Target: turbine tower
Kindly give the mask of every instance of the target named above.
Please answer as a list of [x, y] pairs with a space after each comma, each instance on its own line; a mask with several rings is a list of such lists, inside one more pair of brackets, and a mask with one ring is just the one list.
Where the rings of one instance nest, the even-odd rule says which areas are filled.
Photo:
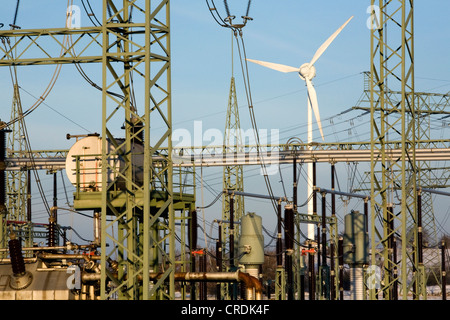
[[[308, 97], [307, 101], [308, 107], [308, 132], [307, 136], [308, 148], [311, 149], [313, 140], [312, 127], [312, 114], [311, 109], [313, 110], [320, 133], [323, 141], [324, 138], [318, 106], [318, 101], [316, 91], [312, 83], [312, 79], [316, 76], [316, 69], [314, 65], [329, 46], [350, 21], [354, 17], [352, 16], [339, 28], [318, 48], [310, 62], [304, 63], [298, 68], [276, 63], [269, 62], [250, 59], [246, 59], [249, 61], [284, 73], [297, 72], [300, 78], [305, 81], [307, 87]], [[312, 180], [313, 174], [313, 164], [308, 162], [308, 196], [313, 194], [313, 189]], [[310, 224], [308, 227], [308, 239], [314, 239], [314, 225]], [[308, 201], [308, 214], [313, 214], [313, 201]]]

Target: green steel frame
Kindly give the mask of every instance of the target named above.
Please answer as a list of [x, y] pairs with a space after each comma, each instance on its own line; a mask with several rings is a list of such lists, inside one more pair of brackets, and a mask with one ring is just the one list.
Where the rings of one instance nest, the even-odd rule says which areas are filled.
[[[0, 49], [0, 66], [20, 66], [100, 63], [102, 68], [102, 176], [105, 182], [111, 172], [125, 181], [125, 188], [117, 194], [114, 181], [103, 186], [101, 194], [102, 239], [101, 248], [101, 299], [107, 299], [117, 296], [122, 299], [174, 299], [175, 243], [175, 222], [173, 200], [173, 175], [171, 135], [172, 134], [170, 56], [170, 0], [153, 1], [147, 0], [121, 1], [103, 0], [102, 11], [102, 26], [94, 27], [42, 29], [25, 30], [20, 29], [0, 31], [0, 37], [15, 39], [10, 49]], [[134, 141], [144, 138], [144, 183], [138, 185], [133, 176], [133, 160], [132, 145]], [[155, 193], [163, 195], [157, 210], [151, 212], [150, 203]], [[160, 280], [152, 284], [146, 275], [151, 271], [162, 272]], [[150, 134], [151, 123], [165, 126], [163, 133], [156, 135]], [[125, 127], [125, 139], [118, 141], [114, 134], [121, 125]], [[161, 147], [165, 148], [162, 161], [154, 162], [152, 157]], [[125, 164], [120, 170], [111, 165], [111, 160], [120, 157]], [[140, 98], [133, 96], [132, 83], [141, 84]], [[125, 198], [123, 207], [115, 207], [112, 202], [119, 195]], [[117, 260], [116, 271], [107, 263], [114, 255]], [[120, 153], [107, 151], [107, 143], [113, 144]], [[108, 278], [113, 280], [112, 290], [107, 291]], [[142, 194], [142, 201], [135, 201], [138, 194]], [[138, 113], [137, 105], [143, 109]], [[113, 15], [108, 17], [109, 8]], [[108, 221], [113, 216], [113, 222]]]
[[[6, 176], [7, 214], [4, 219], [18, 223], [14, 226], [15, 232], [23, 232], [25, 245], [28, 247], [32, 246], [33, 237], [31, 221], [27, 220], [27, 183], [28, 179], [26, 170], [19, 170], [17, 171], [8, 171]], [[10, 131], [7, 135], [7, 157], [11, 157], [16, 152], [26, 152], [23, 123], [22, 120], [11, 124]], [[14, 119], [22, 113], [20, 98], [19, 87], [15, 82], [13, 89], [14, 89], [13, 100], [11, 115], [11, 119]], [[2, 223], [2, 247], [7, 247], [8, 233], [8, 223]]]
[[[415, 96], [417, 100], [416, 109], [416, 129], [417, 137], [416, 142], [418, 149], [433, 148], [448, 148], [448, 142], [444, 140], [433, 139], [431, 130], [432, 128], [433, 115], [441, 115], [444, 117], [449, 115], [450, 97], [446, 94], [415, 92]], [[415, 297], [419, 297], [417, 293], [422, 292], [424, 299], [426, 292], [422, 286], [428, 277], [434, 277], [437, 283], [441, 281], [436, 273], [433, 263], [439, 260], [439, 251], [438, 246], [439, 242], [435, 217], [435, 210], [431, 193], [422, 193], [422, 233], [427, 235], [428, 243], [428, 249], [423, 252], [423, 257], [422, 266], [418, 265], [421, 270], [420, 272], [425, 273], [425, 278], [417, 279], [416, 285], [413, 289], [413, 293]], [[449, 187], [449, 168], [445, 166], [440, 166], [431, 161], [424, 161], [416, 160], [417, 165], [416, 180], [418, 186], [429, 188], [445, 188]], [[358, 105], [355, 109], [365, 110], [370, 111], [370, 107], [363, 106], [370, 104], [370, 90], [369, 86], [370, 80], [370, 73], [365, 73], [365, 86], [363, 98], [359, 101]], [[366, 190], [370, 190], [371, 186], [371, 177], [370, 172], [364, 174], [364, 179], [360, 182], [360, 186], [355, 191]], [[397, 104], [401, 99], [401, 91], [387, 91], [386, 93], [393, 104]], [[414, 221], [409, 219], [407, 229], [414, 230]], [[380, 169], [373, 173], [379, 177], [383, 174]], [[406, 173], [408, 177], [413, 173], [407, 169]], [[431, 250], [430, 246], [436, 248]], [[399, 168], [394, 171], [399, 172]]]
[[[414, 89], [414, 59], [413, 16], [414, 8], [412, 0], [398, 0], [394, 1], [372, 0], [373, 8], [379, 7], [378, 23], [371, 30], [371, 69], [370, 73], [371, 129], [371, 148], [373, 155], [378, 150], [380, 157], [372, 156], [371, 167], [371, 264], [376, 265], [376, 251], [383, 257], [383, 278], [381, 291], [386, 299], [394, 299], [398, 287], [403, 298], [406, 299], [411, 291], [408, 268], [418, 270], [414, 252], [417, 248], [417, 237], [410, 241], [407, 228], [410, 221], [416, 221], [417, 217], [416, 201], [417, 197], [416, 184], [417, 163], [415, 159], [416, 137], [416, 101]], [[400, 141], [401, 157], [393, 161], [386, 161], [386, 154], [389, 150], [389, 142], [398, 132]], [[397, 233], [401, 237], [401, 260], [397, 260], [393, 252], [393, 240]], [[394, 199], [394, 188], [400, 189], [400, 207], [397, 213], [391, 212]], [[394, 104], [388, 95], [390, 88], [401, 92], [401, 100]], [[375, 289], [370, 289], [370, 299], [376, 299]], [[399, 116], [393, 119], [391, 112], [396, 112]], [[381, 228], [376, 224], [379, 219], [383, 222]], [[381, 178], [374, 173], [381, 169]], [[418, 272], [415, 277], [422, 277]], [[399, 127], [401, 132], [396, 131]]]
[[[117, 178], [121, 177], [125, 182], [125, 190], [114, 194], [115, 181], [102, 188], [102, 229], [101, 266], [102, 270], [108, 270], [107, 260], [117, 253], [117, 274], [108, 273], [108, 277], [115, 282], [115, 289], [106, 293], [107, 272], [102, 273], [101, 282], [102, 300], [118, 293], [120, 298], [135, 300], [142, 299], [174, 299], [175, 243], [175, 221], [173, 203], [173, 178], [171, 146], [172, 123], [171, 106], [170, 49], [170, 12], [169, 1], [123, 1], [120, 6], [109, 0], [103, 0], [102, 49], [103, 94], [102, 103], [102, 182], [106, 182], [110, 171]], [[143, 175], [143, 182], [140, 186], [135, 179], [133, 169], [133, 142], [142, 139], [144, 148]], [[143, 82], [142, 99], [137, 100], [142, 104], [143, 110], [139, 115], [132, 99], [132, 75], [137, 75]], [[153, 117], [162, 119], [161, 123], [165, 125], [163, 133], [155, 139], [151, 134], [150, 130]], [[152, 194], [157, 189], [164, 193], [161, 206], [152, 213], [150, 205]], [[169, 149], [164, 161], [153, 163], [152, 156], [162, 144]], [[113, 133], [117, 126], [123, 120], [125, 128], [125, 141], [116, 140]], [[152, 285], [148, 276], [150, 272], [162, 272], [162, 278]], [[116, 159], [119, 155], [125, 163], [122, 169], [111, 165], [111, 159]], [[124, 206], [119, 208], [114, 206], [114, 198], [125, 194]], [[120, 100], [108, 90], [119, 87], [124, 98]], [[107, 147], [108, 142], [116, 146], [116, 151], [110, 151]], [[107, 241], [112, 243], [112, 249], [108, 254]], [[141, 192], [143, 202], [138, 202], [136, 198]], [[108, 5], [112, 10], [112, 15], [107, 17]], [[111, 223], [106, 219], [111, 216], [115, 219]], [[160, 254], [163, 261], [160, 266], [159, 258]], [[113, 234], [116, 225], [118, 234]], [[133, 9], [133, 20], [130, 18]], [[168, 240], [168, 248], [164, 245]]]
[[[119, 191], [113, 181], [101, 190], [102, 236], [101, 252], [102, 282], [102, 300], [117, 296], [123, 299], [174, 299], [175, 241], [175, 210], [182, 210], [181, 220], [185, 221], [185, 211], [192, 211], [193, 198], [189, 198], [175, 209], [171, 136], [170, 42], [170, 0], [146, 0], [122, 1], [103, 0], [102, 27], [64, 28], [25, 30], [0, 30], [0, 37], [15, 39], [10, 49], [0, 48], [0, 66], [24, 66], [98, 63], [102, 65], [102, 104], [103, 182], [111, 172], [125, 181], [125, 188]], [[423, 288], [424, 272], [417, 256], [417, 186], [430, 181], [433, 169], [428, 162], [418, 162], [415, 158], [416, 147], [424, 148], [440, 144], [449, 145], [449, 140], [433, 140], [422, 127], [424, 118], [418, 116], [418, 107], [423, 96], [414, 91], [413, 0], [371, 0], [371, 4], [380, 8], [378, 27], [371, 30], [371, 65], [369, 86], [372, 141], [355, 143], [330, 143], [314, 145], [312, 149], [369, 150], [380, 157], [372, 157], [370, 177], [371, 185], [371, 250], [381, 254], [384, 262], [382, 291], [386, 299], [392, 299], [397, 284], [404, 300], [411, 292], [417, 298], [426, 296]], [[137, 184], [133, 176], [133, 142], [140, 139], [144, 141], [144, 184]], [[400, 234], [402, 260], [394, 260], [392, 242], [394, 234]], [[135, 106], [132, 98], [133, 81], [143, 83], [142, 97]], [[305, 150], [307, 144], [268, 146], [274, 150]], [[402, 156], [395, 161], [388, 161], [387, 153], [393, 147], [402, 149]], [[391, 216], [392, 199], [398, 190], [400, 195], [400, 210]], [[154, 136], [151, 132], [151, 120], [164, 125], [164, 133]], [[144, 275], [152, 271], [164, 274], [155, 284]], [[125, 139], [117, 140], [114, 133], [118, 125], [124, 125]], [[126, 164], [120, 170], [111, 165], [110, 160], [120, 157]], [[223, 146], [209, 147], [202, 152], [223, 152]], [[106, 143], [113, 143], [120, 152], [107, 152]], [[106, 291], [108, 278], [114, 280], [113, 290]], [[154, 161], [151, 156], [158, 151], [164, 161]], [[118, 267], [115, 271], [109, 263], [114, 256]], [[242, 146], [245, 151], [257, 150], [257, 146]], [[152, 207], [151, 202], [156, 200], [156, 195], [160, 195], [157, 206]], [[446, 111], [435, 108], [428, 113], [442, 113]], [[377, 292], [370, 289], [370, 297], [375, 300]], [[114, 204], [119, 197], [122, 203], [119, 208]], [[376, 255], [372, 254], [371, 264], [376, 264]], [[394, 89], [400, 98], [392, 100]], [[396, 279], [393, 270], [398, 270], [400, 277]], [[107, 17], [108, 5], [113, 16]], [[141, 105], [144, 109], [138, 113], [137, 105]], [[122, 95], [112, 94], [113, 90], [119, 91]], [[395, 129], [401, 125], [401, 133]], [[333, 239], [337, 231], [332, 229]], [[425, 198], [428, 208], [430, 199]], [[411, 230], [414, 237], [407, 236]]]
[[[228, 153], [230, 154], [244, 152], [244, 144], [242, 140], [237, 99], [235, 83], [235, 78], [231, 78], [227, 113], [226, 120], [223, 153]], [[223, 169], [223, 190], [238, 191], [244, 191], [243, 169], [243, 165], [225, 165]], [[230, 206], [229, 195], [224, 194], [222, 204], [222, 238], [224, 243], [228, 243], [230, 228], [229, 224], [230, 218]], [[234, 217], [235, 221], [239, 221], [244, 214], [244, 196], [234, 195]], [[239, 237], [239, 224], [233, 227], [235, 237]]]

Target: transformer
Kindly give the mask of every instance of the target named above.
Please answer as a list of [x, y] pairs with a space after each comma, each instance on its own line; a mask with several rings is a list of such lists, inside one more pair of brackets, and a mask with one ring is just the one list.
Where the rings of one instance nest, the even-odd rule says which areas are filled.
[[241, 218], [241, 233], [238, 246], [239, 250], [240, 264], [244, 265], [246, 272], [255, 277], [258, 278], [259, 268], [264, 262], [264, 238], [262, 232], [262, 218], [254, 213], [250, 212]]

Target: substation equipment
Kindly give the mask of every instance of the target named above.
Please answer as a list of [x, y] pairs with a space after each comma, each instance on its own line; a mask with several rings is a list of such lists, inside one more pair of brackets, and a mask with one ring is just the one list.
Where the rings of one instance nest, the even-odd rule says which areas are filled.
[[[243, 192], [241, 181], [232, 189], [224, 182], [223, 199], [227, 199], [226, 230], [231, 265], [225, 271], [210, 272], [195, 270], [196, 233], [195, 168], [202, 166], [226, 166], [230, 159], [223, 150], [224, 162], [212, 155], [214, 150], [201, 149], [200, 156], [192, 150], [186, 150], [182, 164], [175, 165], [173, 156], [181, 153], [172, 146], [172, 111], [170, 31], [170, 0], [120, 1], [103, 0], [101, 23], [92, 27], [0, 30], [0, 38], [13, 46], [0, 51], [0, 66], [14, 68], [39, 65], [101, 65], [102, 133], [80, 137], [70, 150], [39, 158], [29, 150], [18, 157], [6, 159], [6, 124], [1, 125], [0, 148], [0, 210], [2, 218], [0, 258], [0, 298], [5, 299], [137, 299], [175, 299], [175, 283], [181, 283], [181, 298], [196, 298], [195, 284], [188, 288], [187, 283], [213, 282], [245, 284], [245, 299], [262, 299], [262, 285], [258, 277], [264, 258], [261, 216], [251, 213], [246, 214], [240, 209], [238, 238], [234, 240], [234, 197], [264, 197], [277, 203], [277, 266], [275, 284], [275, 300], [305, 299], [305, 273], [309, 274], [309, 299], [342, 299], [342, 267], [345, 262], [351, 267], [355, 299], [377, 299], [380, 292], [385, 299], [407, 298], [411, 291], [416, 299], [426, 297], [421, 224], [422, 214], [431, 216], [432, 212], [421, 212], [422, 197], [434, 192], [426, 183], [432, 184], [425, 175], [430, 161], [448, 160], [448, 141], [433, 141], [422, 128], [422, 116], [437, 113], [414, 90], [413, 2], [404, 0], [394, 3], [372, 0], [371, 4], [380, 8], [378, 27], [371, 29], [371, 63], [367, 91], [371, 121], [371, 142], [355, 144], [317, 144], [314, 149], [302, 144], [270, 146], [278, 155], [278, 163], [293, 163], [295, 173], [297, 161], [331, 163], [333, 180], [335, 162], [365, 161], [371, 164], [369, 184], [356, 193], [340, 194], [364, 199], [364, 213], [352, 212], [345, 216], [344, 238], [339, 238], [335, 210], [326, 215], [326, 195], [331, 194], [333, 205], [339, 190], [321, 188], [313, 182], [314, 214], [301, 214], [296, 206], [297, 185], [295, 180], [292, 201], [279, 197], [256, 195]], [[42, 226], [33, 224], [30, 217], [6, 207], [5, 172], [17, 170], [25, 173], [35, 169], [64, 170], [75, 187], [73, 209], [77, 211], [93, 211], [94, 241], [86, 245], [58, 242], [57, 203], [49, 211], [49, 224]], [[364, 269], [369, 264], [376, 265], [382, 257], [383, 280], [380, 288], [368, 289], [364, 287]], [[249, 147], [233, 150], [233, 165], [261, 165], [260, 157], [253, 157]], [[300, 225], [305, 223], [317, 225], [317, 238], [306, 244], [300, 242]], [[394, 188], [401, 194], [400, 211], [395, 215], [390, 200]], [[138, 93], [139, 109], [132, 91], [132, 73], [143, 84]], [[400, 29], [400, 42], [393, 46], [393, 37], [386, 38], [386, 28]], [[394, 253], [396, 234], [403, 244], [400, 261]], [[37, 246], [31, 241], [37, 237], [47, 240], [47, 246]], [[41, 50], [44, 45], [56, 46], [61, 52]], [[322, 195], [322, 215], [317, 212], [318, 195]], [[181, 254], [176, 253], [176, 238], [181, 239]], [[401, 124], [403, 134], [396, 136], [395, 124]], [[392, 56], [399, 61], [393, 68], [388, 61]], [[155, 124], [162, 126], [163, 130], [151, 131]], [[396, 92], [385, 85], [395, 82]], [[396, 112], [395, 122], [386, 114]], [[181, 235], [176, 234], [176, 225], [181, 226]], [[35, 230], [39, 226], [46, 230], [40, 234]], [[235, 89], [232, 78], [230, 97]], [[285, 203], [283, 219], [281, 203]], [[27, 50], [34, 46], [40, 50]]]

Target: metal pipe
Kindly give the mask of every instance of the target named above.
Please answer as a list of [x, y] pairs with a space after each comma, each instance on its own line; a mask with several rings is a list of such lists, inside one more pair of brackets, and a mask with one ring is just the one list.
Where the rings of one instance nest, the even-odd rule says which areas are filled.
[[[277, 159], [279, 164], [285, 164], [293, 162], [293, 156], [300, 160], [305, 163], [318, 162], [369, 162], [372, 158], [371, 149], [366, 150], [330, 150], [298, 151], [292, 156], [292, 151], [277, 151], [278, 154]], [[233, 153], [233, 161], [230, 161], [231, 157], [229, 154], [225, 153], [218, 157], [218, 155], [203, 155], [203, 154], [178, 157], [179, 162], [174, 163], [174, 167], [184, 167], [203, 166], [207, 167], [237, 165], [257, 165], [262, 163], [261, 161], [274, 160], [274, 156], [267, 152], [268, 159], [265, 154], [262, 157], [256, 153]], [[6, 170], [10, 171], [21, 170], [24, 168], [36, 167], [40, 169], [58, 170], [65, 169], [65, 157], [56, 157], [54, 158], [33, 159], [23, 158], [6, 158]], [[445, 148], [436, 148], [432, 149], [416, 149], [416, 161], [444, 161], [450, 159], [450, 150]], [[402, 150], [398, 149], [386, 153], [387, 159], [393, 161], [401, 156]], [[153, 156], [155, 162], [165, 159], [161, 156]], [[376, 154], [373, 156], [377, 157], [380, 155]]]
[[[69, 244], [64, 246], [46, 247], [23, 247], [22, 250], [25, 251], [47, 251], [60, 250], [58, 249], [65, 250], [75, 250], [84, 249], [95, 248], [98, 246], [92, 244], [88, 245], [77, 245]], [[4, 248], [0, 248], [0, 252], [4, 252], [8, 250], [9, 249]]]
[[268, 195], [258, 194], [251, 193], [238, 191], [226, 190], [225, 193], [232, 195], [241, 196], [245, 196], [258, 198], [265, 199], [281, 201], [283, 201], [285, 202], [289, 200], [286, 197], [274, 196], [273, 197]]
[[370, 196], [361, 194], [344, 192], [340, 191], [327, 189], [318, 187], [314, 187], [314, 188], [316, 192], [327, 193], [352, 197], [366, 199], [370, 199]]
[[[215, 273], [214, 272], [208, 273], [209, 272], [201, 273], [175, 273], [175, 280], [184, 281], [206, 281], [219, 282], [241, 282], [245, 285], [246, 289], [246, 296], [247, 300], [262, 300], [262, 286], [260, 282], [254, 277], [242, 272], [238, 271], [237, 272], [227, 273], [229, 272]], [[155, 274], [156, 278], [157, 279], [158, 274]], [[253, 295], [253, 289], [256, 292]], [[150, 277], [152, 280], [152, 273]]]
[[[200, 282], [240, 282], [244, 284], [246, 288], [246, 296], [247, 300], [262, 300], [262, 294], [263, 292], [261, 283], [254, 277], [240, 271], [234, 272], [176, 272], [174, 275], [174, 280], [177, 281]], [[82, 275], [83, 279], [96, 280], [100, 280], [100, 273], [87, 273]], [[161, 273], [153, 273], [148, 274], [151, 281], [159, 280], [164, 275]]]
[[[32, 263], [36, 262], [37, 261], [37, 257], [29, 258], [23, 257], [25, 264]], [[0, 264], [11, 264], [12, 262], [13, 261], [9, 258], [0, 258]]]
[[75, 259], [94, 260], [100, 260], [102, 256], [98, 255], [76, 254], [68, 254], [48, 253], [40, 253], [39, 255], [38, 253], [38, 258], [45, 259]]
[[432, 189], [423, 188], [419, 187], [419, 189], [423, 192], [427, 192], [441, 195], [450, 196], [450, 192], [448, 192]]

